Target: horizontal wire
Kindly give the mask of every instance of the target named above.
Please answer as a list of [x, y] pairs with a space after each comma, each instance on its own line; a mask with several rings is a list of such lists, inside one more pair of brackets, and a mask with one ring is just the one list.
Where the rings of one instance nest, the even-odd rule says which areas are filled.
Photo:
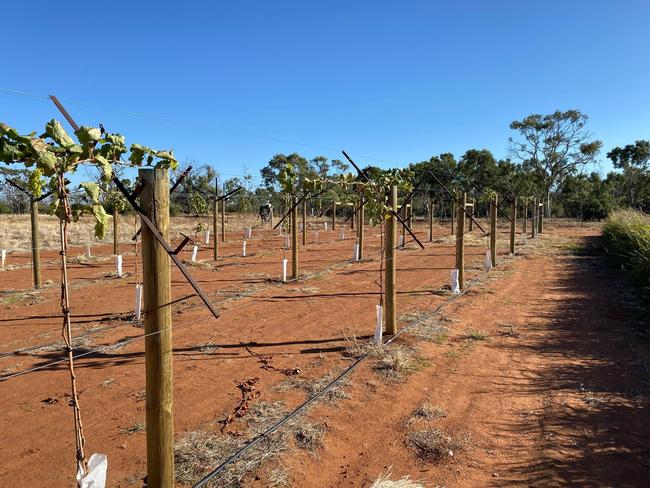
[[[122, 346], [127, 345], [134, 341], [162, 333], [171, 328], [169, 327], [123, 341], [106, 345], [93, 350], [78, 354], [73, 356], [73, 359], [82, 358], [94, 354], [100, 353], [118, 345]], [[4, 381], [30, 373], [42, 370], [61, 363], [67, 362], [68, 358], [57, 360], [25, 370], [0, 377], [0, 382]], [[261, 297], [250, 302], [246, 302], [232, 308], [226, 308], [222, 310], [222, 314], [232, 312], [244, 306], [250, 306], [268, 300], [268, 297]], [[332, 271], [331, 267], [311, 275], [288, 279], [284, 283], [290, 283], [312, 279], [321, 275]], [[371, 262], [367, 268], [362, 267], [354, 269], [357, 271], [368, 270], [380, 263], [384, 266], [392, 260], [389, 258], [385, 258], [377, 262]], [[176, 325], [177, 329], [204, 319], [202, 316], [201, 318]], [[346, 260], [337, 264], [348, 263], [357, 261], [351, 260]], [[391, 259], [397, 259], [396, 255]]]

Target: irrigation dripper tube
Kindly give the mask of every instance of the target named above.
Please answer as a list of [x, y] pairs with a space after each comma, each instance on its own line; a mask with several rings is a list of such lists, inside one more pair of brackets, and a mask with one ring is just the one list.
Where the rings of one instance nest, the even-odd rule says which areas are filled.
[[[250, 449], [304, 411], [312, 404], [314, 403], [332, 387], [354, 371], [362, 361], [366, 359], [369, 355], [368, 353], [357, 359], [345, 370], [324, 387], [322, 390], [304, 402], [285, 418], [274, 425], [239, 449], [225, 460], [211, 472], [193, 486], [193, 488], [201, 488], [222, 472], [227, 466], [238, 459]], [[430, 313], [420, 319], [409, 324], [404, 327], [384, 343], [384, 345], [389, 345], [399, 336], [406, 331], [428, 320], [439, 313], [447, 306], [459, 299], [462, 296], [472, 287], [481, 281], [489, 272], [485, 272], [467, 284], [467, 286], [457, 294], [450, 297], [445, 301], [439, 305]], [[515, 254], [516, 255], [521, 249], [520, 247]]]
[[[222, 472], [227, 466], [238, 459], [250, 449], [272, 434], [301, 413], [314, 403], [332, 387], [354, 371], [362, 361], [370, 355], [366, 354], [357, 359], [345, 370], [324, 387], [322, 390], [304, 402], [286, 417], [271, 427], [238, 450], [225, 460], [211, 472], [192, 487], [195, 488], [201, 488]], [[429, 314], [417, 321], [410, 323], [399, 331], [383, 344], [386, 345], [392, 343], [400, 334], [438, 314], [443, 308], [452, 303], [466, 293], [470, 288], [481, 280], [481, 276], [477, 278], [468, 284], [467, 287], [458, 294], [451, 297], [437, 307]]]

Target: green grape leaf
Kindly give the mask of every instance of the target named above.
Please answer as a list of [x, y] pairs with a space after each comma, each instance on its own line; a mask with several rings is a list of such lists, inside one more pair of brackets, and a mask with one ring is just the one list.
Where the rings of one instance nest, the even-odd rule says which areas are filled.
[[109, 218], [102, 205], [98, 204], [92, 205], [92, 212], [96, 220], [95, 229], [94, 227], [96, 237], [101, 240], [105, 237], [106, 230], [109, 222]]
[[84, 145], [96, 142], [100, 140], [102, 135], [100, 129], [92, 127], [83, 126], [74, 132], [80, 142]]
[[112, 167], [110, 163], [106, 158], [101, 155], [97, 154], [94, 158], [94, 163], [100, 170], [102, 174], [102, 181], [108, 182], [111, 180], [113, 173]]
[[46, 124], [45, 133], [48, 136], [61, 146], [67, 149], [76, 144], [71, 137], [67, 133], [59, 121], [55, 119], [52, 119]]
[[145, 155], [150, 149], [146, 147], [139, 144], [132, 144], [130, 148], [130, 153], [129, 160], [132, 164], [137, 166], [141, 166]]
[[99, 202], [100, 188], [98, 184], [91, 182], [82, 182], [79, 186], [84, 189], [87, 195], [91, 200], [95, 204]]
[[56, 165], [58, 161], [56, 155], [48, 149], [50, 148], [43, 139], [33, 138], [29, 140], [29, 146], [35, 154], [38, 166], [43, 170], [44, 174], [51, 176], [55, 171]]

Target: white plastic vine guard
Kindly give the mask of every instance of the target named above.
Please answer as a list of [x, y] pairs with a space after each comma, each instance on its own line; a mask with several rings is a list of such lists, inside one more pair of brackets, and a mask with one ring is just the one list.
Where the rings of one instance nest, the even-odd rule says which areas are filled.
[[484, 266], [485, 271], [490, 271], [488, 270], [492, 269], [493, 265], [491, 258], [491, 253], [489, 249], [487, 250], [486, 251], [486, 255], [485, 259]]
[[373, 341], [376, 346], [381, 345], [382, 341], [383, 327], [383, 307], [380, 305], [376, 305], [376, 326]]
[[88, 462], [88, 472], [84, 470], [83, 465], [79, 463], [76, 477], [79, 488], [105, 488], [108, 463], [106, 455], [95, 453], [90, 458]]
[[452, 293], [456, 294], [460, 294], [460, 289], [458, 277], [458, 269], [455, 269], [451, 271], [451, 289]]

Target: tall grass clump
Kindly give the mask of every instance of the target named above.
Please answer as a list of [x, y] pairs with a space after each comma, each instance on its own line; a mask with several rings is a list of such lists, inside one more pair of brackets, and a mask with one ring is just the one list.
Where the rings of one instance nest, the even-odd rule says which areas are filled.
[[605, 250], [621, 268], [628, 272], [632, 278], [641, 288], [642, 293], [650, 294], [650, 215], [634, 210], [619, 210], [610, 214], [603, 229], [604, 245]]

